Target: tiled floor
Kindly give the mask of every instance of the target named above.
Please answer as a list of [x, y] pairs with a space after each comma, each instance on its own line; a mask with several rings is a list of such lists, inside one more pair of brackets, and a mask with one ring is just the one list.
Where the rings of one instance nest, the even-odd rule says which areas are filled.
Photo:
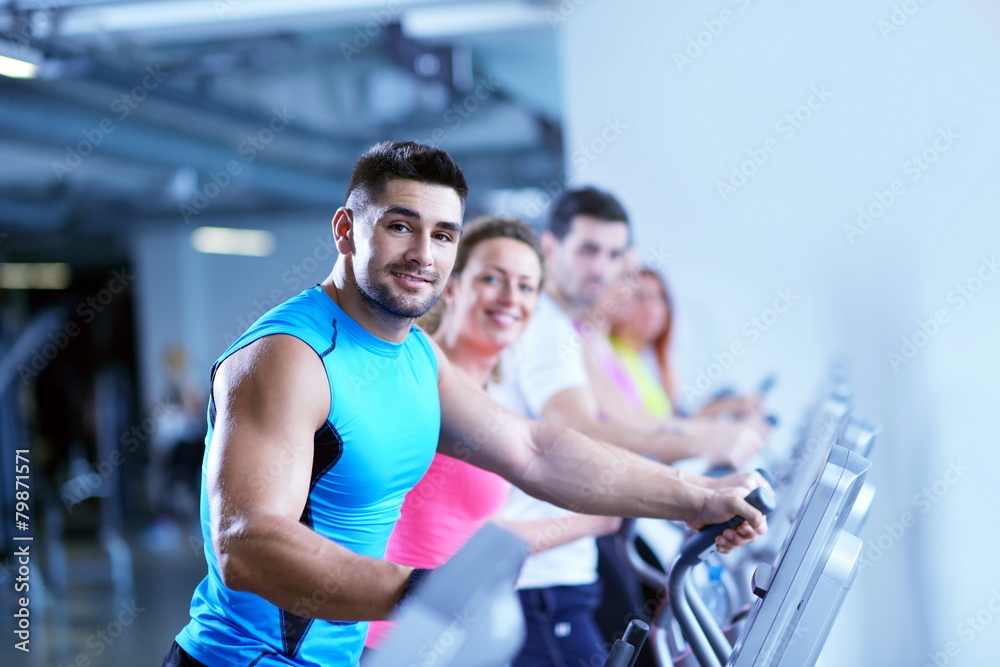
[[66, 543], [66, 593], [60, 597], [50, 588], [43, 593], [36, 584], [50, 577], [45, 568], [44, 541], [36, 541], [43, 563], [32, 563], [31, 598], [31, 652], [27, 654], [14, 648], [18, 638], [13, 634], [12, 615], [17, 606], [11, 578], [0, 575], [5, 581], [0, 587], [0, 610], [4, 631], [0, 637], [0, 665], [15, 667], [127, 667], [159, 666], [174, 636], [186, 622], [191, 593], [205, 571], [204, 558], [199, 549], [200, 534], [194, 529], [182, 528], [151, 540], [147, 532], [128, 537], [134, 576], [134, 591], [116, 590], [111, 580], [110, 560], [95, 535], [78, 537]]

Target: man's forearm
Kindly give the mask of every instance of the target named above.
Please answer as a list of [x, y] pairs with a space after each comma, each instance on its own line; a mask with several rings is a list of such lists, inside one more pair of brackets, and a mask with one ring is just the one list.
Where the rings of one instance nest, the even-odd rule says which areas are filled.
[[[597, 524], [612, 521], [607, 517], [568, 513], [557, 517], [533, 520], [514, 520], [499, 518], [491, 519], [495, 524], [515, 534], [527, 544], [529, 553], [533, 554], [566, 544], [581, 538], [596, 535]], [[611, 531], [604, 529], [598, 534], [606, 534]]]
[[530, 494], [570, 510], [585, 513], [629, 517], [643, 516], [688, 521], [700, 514], [708, 494], [705, 489], [679, 481], [676, 471], [631, 452], [605, 447], [574, 431], [549, 424], [533, 422], [530, 428], [536, 454], [515, 483]]
[[231, 588], [256, 594], [281, 608], [303, 617], [345, 621], [376, 620], [387, 617], [399, 599], [412, 568], [359, 555], [318, 534], [301, 524], [283, 516], [268, 514], [241, 518], [239, 530], [231, 529], [214, 540], [224, 583]]

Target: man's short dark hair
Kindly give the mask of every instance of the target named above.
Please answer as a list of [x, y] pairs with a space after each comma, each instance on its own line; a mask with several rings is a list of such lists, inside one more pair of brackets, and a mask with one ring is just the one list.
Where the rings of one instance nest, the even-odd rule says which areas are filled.
[[565, 191], [551, 204], [549, 212], [548, 229], [560, 242], [569, 232], [573, 217], [579, 215], [586, 215], [602, 221], [628, 223], [628, 217], [622, 205], [609, 193], [590, 186]]
[[440, 149], [410, 141], [388, 141], [372, 146], [356, 162], [348, 185], [346, 201], [350, 201], [354, 196], [356, 204], [377, 201], [384, 192], [388, 181], [392, 179], [405, 179], [454, 189], [458, 194], [464, 209], [468, 189], [462, 170], [449, 154]]

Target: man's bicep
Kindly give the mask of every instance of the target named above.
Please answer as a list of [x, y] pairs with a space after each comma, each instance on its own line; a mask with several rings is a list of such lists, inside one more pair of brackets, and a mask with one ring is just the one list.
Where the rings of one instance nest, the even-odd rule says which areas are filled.
[[298, 339], [281, 335], [266, 337], [235, 353], [220, 365], [213, 388], [216, 405], [216, 417], [207, 470], [214, 513], [241, 514], [255, 511], [278, 512], [298, 519], [304, 506], [312, 463], [313, 436], [324, 421], [329, 408], [329, 388], [322, 362], [312, 349]]

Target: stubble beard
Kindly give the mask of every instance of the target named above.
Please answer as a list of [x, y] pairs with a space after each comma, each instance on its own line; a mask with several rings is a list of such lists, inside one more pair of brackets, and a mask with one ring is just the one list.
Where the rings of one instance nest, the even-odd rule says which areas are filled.
[[423, 300], [415, 302], [408, 302], [394, 291], [390, 283], [393, 279], [393, 272], [415, 274], [412, 270], [396, 265], [390, 265], [378, 270], [372, 271], [363, 279], [359, 276], [357, 282], [359, 292], [372, 310], [378, 310], [398, 318], [407, 319], [415, 319], [423, 315], [431, 309], [441, 295], [440, 280], [436, 274], [429, 274], [419, 276], [431, 281], [435, 291]]

